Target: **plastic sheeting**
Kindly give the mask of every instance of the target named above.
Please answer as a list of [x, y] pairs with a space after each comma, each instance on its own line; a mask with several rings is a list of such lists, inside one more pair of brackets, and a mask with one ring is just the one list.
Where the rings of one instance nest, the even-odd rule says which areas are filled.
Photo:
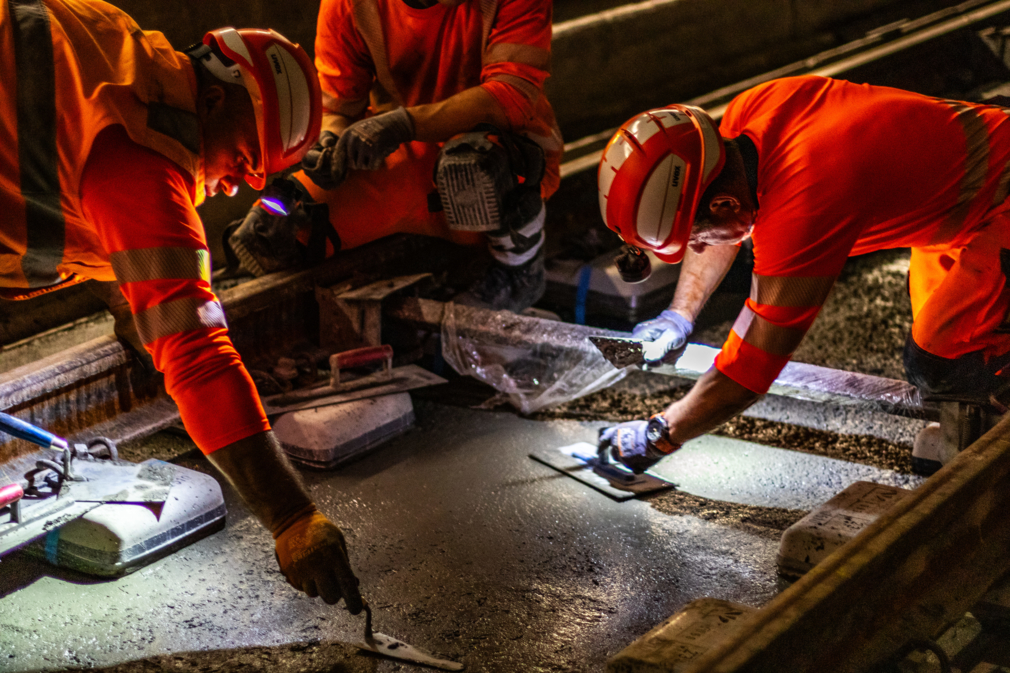
[[[587, 395], [607, 387], [622, 379], [628, 371], [610, 364], [580, 330], [573, 330], [570, 324], [520, 316], [510, 312], [473, 311], [450, 303], [446, 305], [441, 334], [443, 359], [459, 374], [472, 376], [489, 384], [500, 393], [488, 403], [508, 402], [525, 415]], [[457, 312], [467, 312], [467, 320], [457, 321]], [[480, 319], [477, 325], [472, 318], [478, 314]]]

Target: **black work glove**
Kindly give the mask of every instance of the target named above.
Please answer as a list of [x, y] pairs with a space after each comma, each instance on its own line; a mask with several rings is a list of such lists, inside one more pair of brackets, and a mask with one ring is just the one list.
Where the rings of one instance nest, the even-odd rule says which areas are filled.
[[234, 222], [228, 227], [233, 230], [227, 240], [227, 244], [245, 269], [256, 277], [282, 270], [298, 266], [302, 260], [297, 235], [302, 228], [311, 225], [303, 207], [296, 208], [288, 215], [275, 215], [258, 203], [252, 207], [243, 220]]
[[338, 136], [330, 131], [323, 131], [317, 143], [304, 156], [301, 163], [303, 171], [316, 185], [325, 190], [332, 190], [339, 186], [345, 179], [347, 169], [346, 152], [344, 148], [338, 147]]
[[[669, 454], [658, 449], [648, 438], [647, 434], [648, 420], [626, 422], [607, 428], [601, 429], [598, 441], [598, 450], [602, 452], [608, 450], [612, 459], [626, 466], [636, 474], [643, 473]], [[676, 445], [674, 449], [680, 446]]]
[[382, 167], [384, 159], [394, 152], [401, 144], [414, 140], [414, 122], [405, 108], [401, 107], [393, 111], [360, 120], [346, 128], [339, 138], [336, 152], [340, 153], [342, 148], [346, 153], [347, 168], [376, 170]]

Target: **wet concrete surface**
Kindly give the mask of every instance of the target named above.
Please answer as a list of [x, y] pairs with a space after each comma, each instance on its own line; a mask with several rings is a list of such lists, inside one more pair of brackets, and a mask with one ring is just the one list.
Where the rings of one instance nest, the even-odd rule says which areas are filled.
[[[781, 526], [754, 517], [739, 526], [739, 518], [710, 516], [712, 508], [670, 507], [670, 497], [618, 503], [526, 457], [529, 451], [593, 440], [600, 422], [535, 421], [504, 412], [490, 412], [417, 401], [418, 428], [337, 472], [307, 472], [304, 477], [321, 509], [342, 526], [365, 594], [375, 608], [375, 629], [442, 656], [465, 662], [468, 671], [602, 671], [608, 658], [692, 599], [709, 596], [760, 607], [780, 590], [774, 561]], [[344, 644], [361, 638], [363, 619], [294, 592], [276, 570], [271, 539], [226, 486], [228, 528], [142, 570], [115, 581], [97, 580], [52, 567], [20, 551], [0, 562], [0, 671], [56, 670], [115, 666], [115, 671], [170, 670], [422, 670], [358, 654]], [[684, 452], [681, 462], [662, 468], [699, 493], [673, 495], [704, 503], [700, 495], [765, 507], [810, 508], [857, 478], [908, 479], [882, 470], [717, 438], [706, 438]], [[177, 463], [210, 473], [203, 458], [189, 454]], [[716, 501], [717, 509], [732, 511], [736, 506]]]

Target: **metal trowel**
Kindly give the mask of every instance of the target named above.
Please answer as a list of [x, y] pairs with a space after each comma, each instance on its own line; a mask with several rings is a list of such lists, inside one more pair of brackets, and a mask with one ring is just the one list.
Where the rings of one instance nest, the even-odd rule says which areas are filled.
[[390, 636], [372, 630], [372, 614], [370, 605], [363, 600], [364, 609], [366, 616], [364, 643], [354, 643], [355, 646], [362, 650], [372, 652], [384, 657], [418, 664], [442, 670], [453, 671], [460, 671], [464, 669], [463, 664], [439, 658], [431, 654]]
[[635, 365], [641, 366], [645, 363], [642, 340], [633, 338], [598, 336], [594, 335], [588, 337], [607, 361], [617, 367], [625, 367]]
[[611, 462], [605, 452], [599, 452], [596, 446], [585, 442], [579, 443], [550, 450], [535, 451], [529, 454], [531, 458], [548, 466], [618, 501], [624, 501], [642, 495], [676, 487], [674, 483], [649, 471], [639, 474], [635, 474], [622, 465]]

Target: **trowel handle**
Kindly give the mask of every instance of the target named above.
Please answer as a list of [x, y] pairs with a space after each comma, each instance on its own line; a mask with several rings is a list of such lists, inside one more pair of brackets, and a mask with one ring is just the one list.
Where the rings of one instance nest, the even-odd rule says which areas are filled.
[[335, 388], [340, 384], [340, 370], [383, 363], [383, 371], [391, 371], [392, 367], [393, 351], [392, 347], [387, 344], [376, 346], [364, 347], [330, 355], [331, 385]]
[[384, 345], [364, 347], [335, 354], [330, 357], [330, 364], [332, 369], [342, 369], [359, 367], [382, 363], [386, 363], [390, 368], [393, 356], [393, 349], [389, 344]]
[[0, 412], [0, 430], [15, 437], [34, 443], [45, 448], [52, 448], [63, 450], [69, 448], [66, 440], [38, 427], [5, 413]]

